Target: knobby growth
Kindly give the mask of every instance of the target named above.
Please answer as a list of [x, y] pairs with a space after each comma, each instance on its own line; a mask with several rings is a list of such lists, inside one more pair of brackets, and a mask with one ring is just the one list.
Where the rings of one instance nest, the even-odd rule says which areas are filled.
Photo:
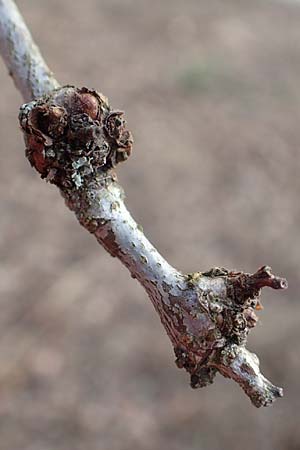
[[[276, 289], [287, 288], [286, 280], [273, 275], [269, 266], [263, 266], [253, 275], [215, 267], [209, 271], [184, 274], [171, 267], [146, 238], [141, 228], [130, 215], [124, 203], [124, 193], [117, 181], [115, 169], [119, 162], [125, 161], [131, 154], [133, 141], [131, 133], [127, 130], [123, 112], [112, 110], [105, 96], [91, 89], [68, 86], [60, 87], [50, 73], [45, 82], [39, 81], [37, 89], [35, 78], [30, 72], [26, 79], [5, 46], [8, 26], [3, 24], [3, 17], [7, 16], [16, 29], [18, 20], [25, 26], [13, 5], [14, 16], [10, 14], [12, 0], [0, 0], [0, 42], [4, 42], [2, 52], [16, 82], [23, 87], [22, 92], [34, 98], [32, 102], [23, 105], [20, 110], [19, 120], [25, 139], [27, 157], [32, 166], [39, 172], [42, 178], [58, 187], [67, 205], [76, 215], [81, 225], [94, 235], [99, 243], [113, 256], [118, 257], [145, 289], [149, 296], [173, 345], [177, 367], [186, 369], [190, 376], [192, 388], [202, 387], [212, 383], [217, 372], [238, 382], [256, 407], [266, 406], [282, 395], [282, 389], [273, 385], [259, 372], [259, 359], [245, 348], [248, 334], [257, 322], [257, 311], [261, 308], [259, 298], [261, 289], [266, 286]], [[21, 48], [11, 29], [9, 39], [15, 56]], [[44, 75], [44, 62], [39, 54], [34, 53], [36, 67], [41, 67]], [[31, 35], [25, 49], [31, 56]], [[44, 95], [40, 96], [41, 88]]]

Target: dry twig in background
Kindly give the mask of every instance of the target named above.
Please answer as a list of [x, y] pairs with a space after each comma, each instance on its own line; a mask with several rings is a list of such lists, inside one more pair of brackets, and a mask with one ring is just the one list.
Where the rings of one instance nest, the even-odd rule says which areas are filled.
[[259, 372], [259, 359], [245, 348], [248, 332], [257, 322], [255, 311], [260, 308], [259, 297], [261, 288], [267, 286], [280, 290], [287, 286], [286, 280], [273, 275], [269, 266], [262, 267], [253, 275], [217, 268], [207, 271], [184, 274], [171, 267], [146, 238], [140, 226], [136, 224], [125, 206], [123, 190], [118, 183], [115, 172], [116, 166], [130, 156], [133, 142], [131, 133], [127, 130], [123, 112], [112, 110], [105, 96], [91, 89], [68, 86], [60, 87], [39, 53], [23, 20], [12, 0], [0, 0], [0, 49], [11, 75], [26, 101], [32, 100], [20, 108], [20, 121], [26, 144], [26, 155], [32, 165], [47, 181], [58, 186], [67, 206], [74, 211], [81, 225], [95, 236], [110, 254], [119, 258], [132, 274], [145, 288], [174, 346], [177, 367], [186, 369], [191, 375], [192, 388], [202, 387], [212, 382], [217, 372], [233, 379], [240, 384], [255, 406], [266, 406], [282, 395], [282, 389], [273, 385]]

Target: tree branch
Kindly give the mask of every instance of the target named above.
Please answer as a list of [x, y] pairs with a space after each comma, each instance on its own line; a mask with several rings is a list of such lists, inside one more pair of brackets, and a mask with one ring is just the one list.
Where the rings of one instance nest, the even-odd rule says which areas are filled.
[[25, 101], [29, 101], [51, 91], [60, 85], [56, 80], [43, 59], [15, 3], [11, 0], [0, 0], [0, 51], [9, 71], [9, 73], [13, 78], [16, 86], [20, 91]]
[[[27, 158], [42, 177], [59, 188], [67, 206], [72, 210], [83, 227], [93, 234], [111, 255], [119, 258], [146, 290], [174, 347], [177, 367], [186, 369], [191, 375], [191, 387], [196, 388], [211, 384], [217, 371], [239, 383], [256, 407], [266, 406], [282, 395], [282, 389], [272, 385], [260, 372], [258, 358], [245, 348], [248, 333], [256, 324], [257, 318], [255, 311], [260, 308], [259, 297], [261, 288], [267, 286], [277, 289], [287, 288], [286, 280], [274, 276], [269, 267], [264, 266], [253, 275], [214, 268], [207, 272], [196, 272], [185, 275], [170, 266], [147, 239], [126, 208], [123, 191], [117, 182], [115, 167], [130, 156], [133, 142], [131, 133], [127, 130], [123, 112], [112, 110], [106, 98], [101, 94], [87, 88], [78, 89], [72, 86], [59, 87], [37, 50], [26, 27], [11, 0], [0, 0], [0, 37], [1, 51], [18, 87], [26, 98], [30, 97], [36, 99], [20, 107], [20, 122], [25, 138]], [[20, 65], [20, 57], [25, 61], [25, 68]]]

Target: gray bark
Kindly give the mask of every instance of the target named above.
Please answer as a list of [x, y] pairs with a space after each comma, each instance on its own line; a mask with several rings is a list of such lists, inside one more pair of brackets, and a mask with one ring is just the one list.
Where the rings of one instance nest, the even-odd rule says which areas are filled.
[[248, 332], [255, 326], [257, 319], [255, 312], [259, 305], [259, 295], [262, 287], [268, 286], [278, 290], [288, 286], [285, 280], [272, 275], [270, 268], [265, 266], [252, 275], [215, 268], [208, 271], [183, 274], [170, 265], [147, 239], [125, 206], [123, 190], [116, 180], [115, 167], [130, 156], [133, 142], [121, 112], [111, 110], [107, 99], [100, 93], [84, 88], [79, 89], [69, 86], [61, 88], [46, 65], [16, 7], [11, 0], [0, 0], [0, 50], [9, 70], [25, 100], [31, 102], [22, 106], [20, 113], [20, 122], [25, 138], [27, 157], [34, 168], [49, 182], [58, 186], [67, 206], [72, 210], [83, 227], [94, 235], [98, 242], [113, 256], [118, 257], [145, 289], [157, 312], [174, 348], [177, 367], [186, 369], [191, 374], [191, 386], [195, 388], [211, 384], [217, 372], [238, 382], [256, 407], [266, 406], [282, 395], [282, 389], [272, 385], [260, 372], [258, 358], [245, 348]]

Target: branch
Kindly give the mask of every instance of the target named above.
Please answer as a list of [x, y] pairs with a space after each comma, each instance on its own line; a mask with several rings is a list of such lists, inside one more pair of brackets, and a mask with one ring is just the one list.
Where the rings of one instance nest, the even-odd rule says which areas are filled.
[[25, 101], [31, 100], [51, 91], [60, 85], [55, 79], [42, 57], [37, 47], [33, 41], [32, 37], [18, 9], [12, 0], [0, 0], [0, 51], [9, 71], [9, 73], [13, 78], [16, 86], [22, 94]]
[[[256, 325], [257, 319], [255, 311], [260, 309], [259, 297], [261, 289], [266, 286], [276, 289], [287, 288], [286, 280], [274, 276], [269, 267], [264, 266], [253, 275], [214, 268], [207, 272], [196, 272], [185, 275], [170, 266], [147, 239], [128, 211], [124, 203], [124, 193], [117, 181], [115, 167], [130, 156], [133, 142], [131, 133], [127, 130], [123, 112], [112, 110], [105, 96], [91, 89], [66, 86], [49, 91], [49, 86], [56, 81], [49, 75], [38, 82], [19, 66], [10, 55], [19, 54], [20, 39], [11, 40], [6, 31], [15, 27], [14, 20], [21, 21], [10, 0], [0, 0], [1, 9], [6, 9], [6, 17], [11, 27], [1, 26], [0, 40], [10, 41], [1, 45], [2, 50], [12, 44], [13, 50], [4, 53], [8, 66], [12, 68], [14, 77], [27, 96], [29, 92], [36, 99], [22, 106], [19, 117], [26, 144], [26, 156], [33, 167], [38, 171], [42, 178], [58, 187], [67, 205], [75, 214], [81, 225], [96, 237], [98, 242], [113, 256], [118, 257], [136, 279], [142, 284], [149, 296], [174, 347], [177, 367], [186, 369], [191, 377], [191, 387], [196, 388], [211, 384], [217, 372], [238, 382], [256, 407], [266, 406], [282, 395], [282, 389], [272, 385], [260, 372], [258, 358], [245, 348], [248, 332]], [[34, 50], [41, 67], [46, 67], [26, 30], [27, 52]]]

